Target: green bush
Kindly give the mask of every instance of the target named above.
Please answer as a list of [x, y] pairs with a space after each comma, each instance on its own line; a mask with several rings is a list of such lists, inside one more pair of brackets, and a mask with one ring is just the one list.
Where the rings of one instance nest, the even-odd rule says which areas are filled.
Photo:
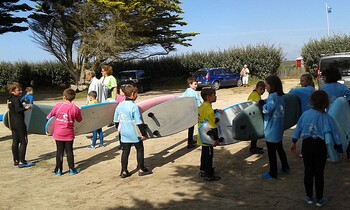
[[114, 70], [115, 77], [119, 71], [131, 69], [142, 69], [155, 79], [163, 77], [180, 77], [185, 78], [189, 76], [198, 69], [203, 68], [224, 67], [228, 68], [237, 73], [241, 70], [244, 64], [247, 64], [252, 75], [260, 78], [264, 78], [271, 74], [277, 74], [278, 70], [283, 58], [281, 48], [277, 48], [273, 46], [263, 45], [250, 46], [239, 48], [232, 48], [223, 51], [195, 52], [185, 54], [159, 57], [143, 60], [123, 62], [116, 62], [111, 64]]
[[[133, 61], [119, 62], [115, 62], [111, 64], [113, 68], [113, 73], [116, 78], [119, 71], [135, 69], [142, 69], [152, 77], [155, 85], [164, 83], [164, 78], [175, 78], [179, 81], [183, 81], [198, 69], [202, 68], [225, 67], [230, 69], [235, 72], [239, 73], [244, 64], [247, 64], [253, 77], [264, 78], [271, 74], [277, 74], [282, 60], [282, 50], [274, 46], [262, 45], [252, 46], [250, 45], [246, 47], [236, 48], [231, 48], [222, 51], [194, 52], [185, 54], [154, 57], [147, 59], [142, 59]], [[37, 63], [17, 62], [13, 63], [3, 62], [0, 63], [0, 85], [5, 86], [8, 82], [17, 81], [23, 86], [46, 87], [53, 87], [57, 86], [68, 85], [72, 83], [72, 79], [66, 69], [60, 63], [47, 61], [42, 63]], [[96, 76], [101, 77], [100, 69]]]
[[12, 82], [18, 82], [24, 87], [28, 86], [41, 87], [53, 87], [60, 86], [63, 84], [71, 84], [72, 80], [68, 72], [64, 68], [60, 63], [54, 62], [46, 61], [48, 62], [39, 63], [17, 62], [13, 63], [5, 62], [0, 62], [0, 86], [4, 87], [7, 83]]

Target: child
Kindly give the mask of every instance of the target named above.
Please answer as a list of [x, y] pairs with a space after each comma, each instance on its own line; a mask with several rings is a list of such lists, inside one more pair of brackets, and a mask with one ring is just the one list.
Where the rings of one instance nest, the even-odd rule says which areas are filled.
[[[205, 121], [207, 120], [211, 129], [213, 133], [214, 139], [213, 146], [205, 145], [200, 144], [199, 134], [197, 137], [197, 144], [202, 146], [201, 156], [200, 163], [200, 171], [199, 173], [201, 177], [205, 177], [205, 181], [216, 181], [222, 178], [214, 175], [213, 160], [213, 147], [219, 145], [218, 140], [218, 132], [217, 127], [215, 121], [215, 114], [211, 104], [216, 102], [216, 94], [215, 90], [210, 88], [205, 88], [207, 89], [202, 89], [201, 94], [203, 101], [198, 110], [198, 127]], [[222, 112], [222, 109], [217, 111]]]
[[[102, 128], [100, 128], [93, 131], [92, 144], [86, 148], [90, 149], [94, 149], [96, 145], [97, 138], [97, 134], [99, 135], [100, 143], [100, 147], [104, 147], [103, 138], [104, 138], [103, 135]], [[96, 91], [92, 91], [88, 93], [89, 99], [89, 104], [96, 104], [100, 102], [96, 99], [97, 97], [97, 93]]]
[[322, 73], [323, 79], [325, 83], [320, 90], [324, 90], [329, 96], [330, 102], [331, 105], [335, 99], [339, 97], [346, 97], [349, 102], [350, 100], [350, 91], [348, 87], [346, 85], [338, 83], [337, 81], [341, 79], [341, 75], [338, 69], [334, 67], [327, 67]]
[[31, 109], [31, 105], [27, 105], [24, 107], [20, 100], [21, 93], [20, 86], [17, 82], [13, 82], [8, 84], [8, 91], [10, 95], [7, 100], [8, 107], [9, 111], [8, 115], [9, 117], [9, 128], [11, 129], [13, 142], [12, 143], [12, 150], [14, 165], [20, 167], [20, 168], [33, 166], [36, 164], [26, 161], [25, 159], [27, 144], [28, 143], [27, 130], [24, 119], [25, 117], [24, 112]]
[[21, 102], [25, 104], [33, 104], [34, 99], [33, 94], [33, 88], [31, 87], [26, 87], [25, 92], [26, 90], [26, 94], [21, 98]]
[[[201, 101], [197, 92], [196, 93], [197, 86], [198, 84], [196, 79], [192, 77], [190, 77], [187, 79], [187, 83], [188, 87], [186, 90], [182, 95], [182, 97], [193, 97], [198, 107], [201, 105]], [[187, 148], [191, 148], [195, 147], [196, 143], [193, 138], [194, 128], [194, 126], [193, 126], [188, 129], [188, 141]]]
[[324, 134], [329, 132], [333, 137], [338, 152], [342, 153], [342, 147], [340, 139], [334, 120], [325, 111], [329, 105], [329, 99], [327, 93], [322, 90], [318, 90], [311, 94], [311, 104], [312, 108], [304, 113], [302, 115], [298, 121], [297, 126], [293, 133], [292, 138], [293, 143], [290, 149], [294, 153], [296, 149], [296, 143], [300, 136], [303, 140], [302, 145], [302, 151], [304, 167], [304, 185], [306, 193], [305, 203], [309, 204], [313, 204], [313, 180], [315, 179], [316, 200], [317, 198], [316, 206], [324, 206], [329, 201], [323, 197], [324, 181], [324, 169], [327, 157], [327, 150], [324, 138]]
[[286, 154], [284, 150], [282, 141], [284, 129], [284, 116], [285, 106], [284, 101], [282, 95], [284, 95], [281, 81], [279, 77], [275, 75], [271, 75], [273, 76], [269, 76], [265, 79], [266, 85], [265, 84], [266, 91], [270, 94], [266, 100], [266, 104], [263, 105], [262, 110], [264, 114], [264, 134], [268, 152], [269, 164], [269, 172], [261, 174], [261, 178], [265, 180], [273, 180], [277, 178], [277, 163], [276, 152], [277, 150], [282, 166], [281, 172], [284, 174], [289, 174], [289, 167]]
[[[265, 91], [265, 85], [264, 81], [259, 81], [256, 85], [255, 89], [252, 92], [248, 97], [247, 101], [258, 102], [261, 100], [261, 95], [263, 95]], [[251, 140], [250, 148], [250, 152], [253, 154], [262, 154], [265, 152], [261, 151], [264, 149], [263, 148], [257, 147], [257, 140]]]
[[119, 90], [119, 94], [117, 98], [116, 99], [116, 103], [119, 104], [123, 101], [125, 101], [126, 97], [125, 98], [124, 90], [126, 86], [130, 86], [128, 85], [121, 85], [121, 88]]
[[295, 95], [299, 98], [301, 105], [301, 113], [303, 113], [307, 110], [310, 109], [310, 103], [309, 105], [311, 95], [315, 90], [315, 88], [312, 76], [311, 74], [307, 73], [308, 74], [303, 74], [300, 78], [300, 82], [301, 88], [295, 88], [289, 91], [290, 94], [294, 94]]
[[[141, 176], [147, 175], [152, 173], [148, 168], [144, 166], [144, 151], [143, 140], [147, 139], [147, 134], [143, 126], [143, 123], [139, 109], [139, 108], [134, 102], [138, 96], [138, 89], [133, 86], [126, 86], [124, 92], [126, 100], [120, 103], [117, 107], [114, 116], [114, 120], [116, 127], [120, 133], [122, 145], [122, 151], [121, 161], [122, 169], [120, 175], [121, 178], [125, 178], [131, 176], [131, 175], [127, 168], [128, 166], [128, 160], [130, 152], [131, 146], [134, 145], [136, 149], [137, 153], [137, 161], [138, 175]], [[141, 137], [140, 138], [137, 131], [136, 124], [141, 133]]]
[[74, 165], [73, 143], [74, 141], [74, 121], [81, 122], [82, 118], [80, 109], [75, 105], [71, 102], [75, 99], [76, 94], [74, 90], [70, 88], [64, 90], [63, 95], [63, 102], [56, 104], [46, 118], [49, 119], [53, 116], [55, 116], [55, 122], [54, 127], [53, 138], [55, 139], [57, 151], [56, 152], [56, 166], [54, 171], [57, 176], [61, 176], [63, 169], [63, 160], [64, 152], [66, 152], [69, 169], [69, 174], [72, 175], [79, 173], [79, 170], [76, 169]]

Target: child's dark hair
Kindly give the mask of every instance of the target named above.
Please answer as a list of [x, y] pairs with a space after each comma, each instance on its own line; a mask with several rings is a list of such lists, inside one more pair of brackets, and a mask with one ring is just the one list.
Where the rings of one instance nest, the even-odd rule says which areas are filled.
[[339, 68], [333, 67], [335, 66], [331, 66], [327, 68], [323, 71], [322, 72], [322, 76], [326, 77], [325, 78], [325, 82], [328, 83], [332, 83], [336, 82], [341, 79], [341, 75], [338, 69]]
[[29, 91], [33, 91], [33, 88], [31, 87], [26, 87], [25, 91], [27, 92], [25, 93], [31, 92]]
[[259, 88], [257, 87], [261, 87], [265, 88], [265, 82], [263, 81], [259, 81], [256, 85], [255, 89]]
[[322, 90], [317, 90], [311, 94], [310, 101], [311, 106], [316, 110], [324, 113], [327, 108], [328, 108], [330, 103], [329, 100], [328, 94], [324, 91]]
[[204, 101], [207, 101], [207, 97], [210, 96], [215, 93], [215, 90], [211, 88], [203, 88], [201, 91], [201, 96]]
[[22, 87], [18, 84], [20, 83], [14, 82], [10, 82], [12, 83], [8, 83], [7, 86], [8, 92], [10, 93], [14, 91], [15, 91], [16, 88], [20, 89]]
[[69, 88], [68, 88], [64, 90], [63, 95], [65, 98], [67, 100], [71, 102], [72, 101], [75, 99], [76, 93], [73, 89]]
[[270, 75], [272, 76], [268, 76], [265, 80], [268, 85], [269, 83], [271, 90], [270, 88], [270, 93], [274, 93], [275, 92], [280, 96], [284, 95], [282, 84], [282, 83], [279, 77], [275, 75]]
[[303, 74], [301, 77], [306, 79], [307, 83], [307, 86], [310, 86], [315, 87], [313, 80], [313, 78], [311, 74], [309, 73], [305, 73], [307, 74]]
[[94, 97], [92, 98], [95, 99], [97, 98], [97, 92], [95, 91], [91, 91], [88, 93], [88, 96]]
[[132, 85], [126, 85], [124, 89], [123, 90], [123, 91], [125, 95], [125, 97], [129, 98], [132, 94], [132, 93], [136, 93], [138, 92], [138, 88]]
[[197, 82], [197, 79], [192, 77], [189, 77], [187, 80], [187, 85], [189, 85], [193, 83], [193, 82]]

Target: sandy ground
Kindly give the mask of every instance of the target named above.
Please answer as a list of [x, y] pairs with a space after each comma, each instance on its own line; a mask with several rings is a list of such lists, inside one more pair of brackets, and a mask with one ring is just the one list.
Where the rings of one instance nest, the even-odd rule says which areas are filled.
[[[20, 169], [13, 166], [11, 148], [11, 132], [0, 122], [0, 165], [1, 169], [0, 178], [0, 209], [215, 209], [316, 209], [315, 204], [308, 206], [302, 201], [305, 195], [303, 184], [303, 168], [302, 159], [289, 152], [290, 142], [292, 129], [285, 131], [284, 143], [291, 169], [291, 175], [279, 176], [277, 181], [264, 181], [260, 179], [260, 174], [268, 170], [266, 148], [264, 141], [258, 141], [259, 146], [264, 147], [265, 155], [250, 155], [249, 150], [249, 142], [245, 141], [227, 146], [215, 148], [214, 163], [216, 173], [223, 178], [216, 182], [206, 182], [198, 176], [200, 152], [202, 148], [186, 149], [187, 130], [171, 136], [155, 139], [150, 139], [145, 142], [145, 163], [154, 173], [148, 176], [140, 177], [135, 172], [131, 177], [124, 179], [119, 178], [120, 168], [120, 151], [114, 128], [104, 128], [107, 147], [90, 150], [86, 148], [91, 142], [83, 135], [77, 136], [74, 145], [75, 160], [76, 166], [82, 170], [78, 175], [70, 176], [67, 172], [60, 177], [56, 177], [52, 172], [55, 166], [55, 144], [51, 137], [40, 135], [29, 135], [29, 142], [27, 150], [27, 160], [37, 162], [35, 167]], [[329, 200], [329, 204], [323, 209], [350, 209], [350, 162], [344, 160], [337, 164], [327, 163], [325, 171], [325, 195]], [[213, 108], [224, 108], [228, 106], [245, 100], [253, 87], [243, 88], [234, 87], [219, 90], [217, 103], [213, 104]], [[170, 94], [180, 95], [184, 90], [152, 91], [140, 95], [138, 101], [161, 95]], [[136, 156], [134, 148], [130, 154], [129, 165], [129, 170], [136, 169]], [[286, 92], [298, 84], [298, 80], [285, 80], [283, 84]], [[57, 102], [45, 100], [34, 102], [44, 104], [53, 104]], [[4, 113], [6, 109], [5, 104], [0, 104], [0, 113]], [[85, 100], [76, 100], [76, 105], [83, 105]], [[65, 158], [64, 169], [68, 168]], [[300, 142], [297, 149], [300, 150]]]

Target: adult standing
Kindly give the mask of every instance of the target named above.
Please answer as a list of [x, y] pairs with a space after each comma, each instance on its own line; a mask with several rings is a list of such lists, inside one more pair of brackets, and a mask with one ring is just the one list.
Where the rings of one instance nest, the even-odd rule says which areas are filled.
[[[86, 79], [90, 82], [88, 90], [88, 94], [92, 91], [96, 91], [97, 95], [97, 97], [96, 99], [100, 102], [106, 101], [105, 93], [104, 95], [103, 92], [103, 87], [101, 81], [98, 79], [97, 79], [94, 71], [87, 71], [86, 74]], [[89, 103], [89, 96], [87, 96], [87, 100]]]
[[242, 83], [244, 87], [247, 87], [248, 85], [249, 73], [250, 73], [249, 69], [248, 69], [246, 64], [245, 64], [240, 73], [240, 75], [242, 79]]
[[[107, 65], [104, 65], [103, 64], [101, 74], [102, 72], [102, 76], [100, 79], [101, 82], [103, 87], [103, 92], [107, 101], [110, 100], [116, 100], [117, 96], [117, 81], [115, 77], [113, 75], [113, 71], [111, 66]], [[101, 102], [103, 102], [102, 100]]]

